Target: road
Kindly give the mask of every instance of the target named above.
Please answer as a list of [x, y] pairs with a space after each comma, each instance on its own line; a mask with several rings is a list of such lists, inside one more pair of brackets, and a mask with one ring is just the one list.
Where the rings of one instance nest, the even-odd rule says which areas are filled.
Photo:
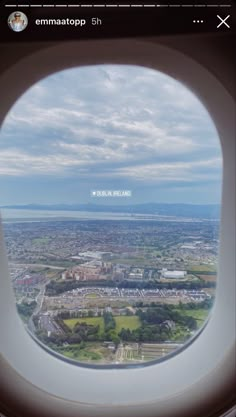
[[41, 315], [39, 321], [39, 327], [42, 329], [47, 331], [47, 332], [63, 334], [62, 330], [52, 318], [48, 315]]
[[20, 264], [16, 263], [18, 264], [11, 264], [15, 266], [30, 267], [36, 267], [49, 268], [59, 270], [63, 270], [67, 269], [65, 267], [61, 267], [52, 265], [43, 264], [39, 264], [33, 263], [34, 264], [26, 263]]
[[44, 297], [45, 289], [46, 285], [51, 281], [47, 281], [40, 289], [40, 291], [35, 300], [37, 302], [37, 306], [33, 313], [28, 322], [28, 327], [31, 332], [35, 333], [36, 329], [33, 321], [33, 317], [37, 315], [40, 311], [41, 310]]

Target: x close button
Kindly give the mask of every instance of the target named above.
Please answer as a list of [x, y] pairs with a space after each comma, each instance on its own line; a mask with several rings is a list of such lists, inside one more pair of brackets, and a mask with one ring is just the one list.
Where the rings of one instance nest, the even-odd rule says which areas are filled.
[[217, 17], [220, 21], [220, 22], [217, 26], [217, 28], [222, 27], [220, 26], [224, 25], [228, 28], [230, 28], [230, 25], [226, 22], [230, 16], [231, 15], [229, 15], [224, 18], [220, 17], [222, 16], [217, 15]]

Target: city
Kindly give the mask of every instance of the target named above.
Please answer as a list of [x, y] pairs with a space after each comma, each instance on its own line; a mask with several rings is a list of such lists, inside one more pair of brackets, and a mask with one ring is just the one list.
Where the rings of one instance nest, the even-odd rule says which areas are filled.
[[141, 363], [163, 357], [184, 345], [202, 327], [208, 316], [214, 301], [216, 281], [219, 222], [206, 219], [197, 219], [172, 218], [163, 220], [144, 217], [130, 220], [69, 220], [49, 219], [33, 221], [9, 221], [4, 223], [4, 227], [11, 277], [16, 297], [17, 309], [27, 328], [43, 343], [53, 350], [66, 357], [85, 363], [108, 364]]

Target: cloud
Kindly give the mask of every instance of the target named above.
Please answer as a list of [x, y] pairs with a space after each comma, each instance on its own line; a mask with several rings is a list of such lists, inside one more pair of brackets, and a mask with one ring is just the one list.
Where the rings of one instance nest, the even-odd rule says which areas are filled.
[[[211, 160], [203, 160], [191, 162], [177, 163], [164, 163], [143, 165], [129, 167], [120, 169], [116, 174], [125, 177], [134, 178], [138, 181], [143, 181], [150, 183], [156, 184], [161, 183], [168, 181], [173, 183], [173, 186], [177, 182], [188, 183], [195, 182], [199, 180], [204, 180], [209, 181], [215, 178], [218, 178], [220, 173], [221, 163], [220, 158], [215, 158]], [[207, 171], [201, 169], [203, 168], [208, 168]], [[215, 172], [215, 167], [218, 170]], [[214, 168], [212, 171], [210, 168]]]
[[106, 183], [108, 175], [111, 181], [121, 178], [133, 184], [143, 182], [152, 184], [176, 182], [189, 183], [198, 181], [219, 180], [221, 171], [221, 150], [216, 130], [206, 110], [195, 96], [181, 84], [167, 76], [154, 70], [133, 66], [102, 65], [67, 70], [51, 76], [41, 81], [26, 92], [13, 107], [6, 119], [1, 133], [0, 150], [0, 177], [11, 177], [48, 176], [52, 182], [54, 177], [78, 178], [86, 178], [91, 181], [91, 187], [96, 178]]

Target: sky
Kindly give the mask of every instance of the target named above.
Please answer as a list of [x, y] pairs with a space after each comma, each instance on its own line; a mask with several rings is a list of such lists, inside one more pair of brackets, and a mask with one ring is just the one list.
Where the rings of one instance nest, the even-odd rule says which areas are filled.
[[[42, 80], [32, 87], [17, 101], [8, 114], [0, 132], [0, 205], [37, 203], [46, 204], [62, 203], [127, 204], [146, 203], [150, 202], [167, 203], [220, 204], [221, 192], [222, 158], [220, 143], [215, 127], [208, 113], [197, 97], [182, 84], [164, 74], [148, 68], [126, 65], [99, 65], [69, 69], [52, 75]], [[129, 190], [129, 197], [101, 197], [90, 195], [92, 191]]]

